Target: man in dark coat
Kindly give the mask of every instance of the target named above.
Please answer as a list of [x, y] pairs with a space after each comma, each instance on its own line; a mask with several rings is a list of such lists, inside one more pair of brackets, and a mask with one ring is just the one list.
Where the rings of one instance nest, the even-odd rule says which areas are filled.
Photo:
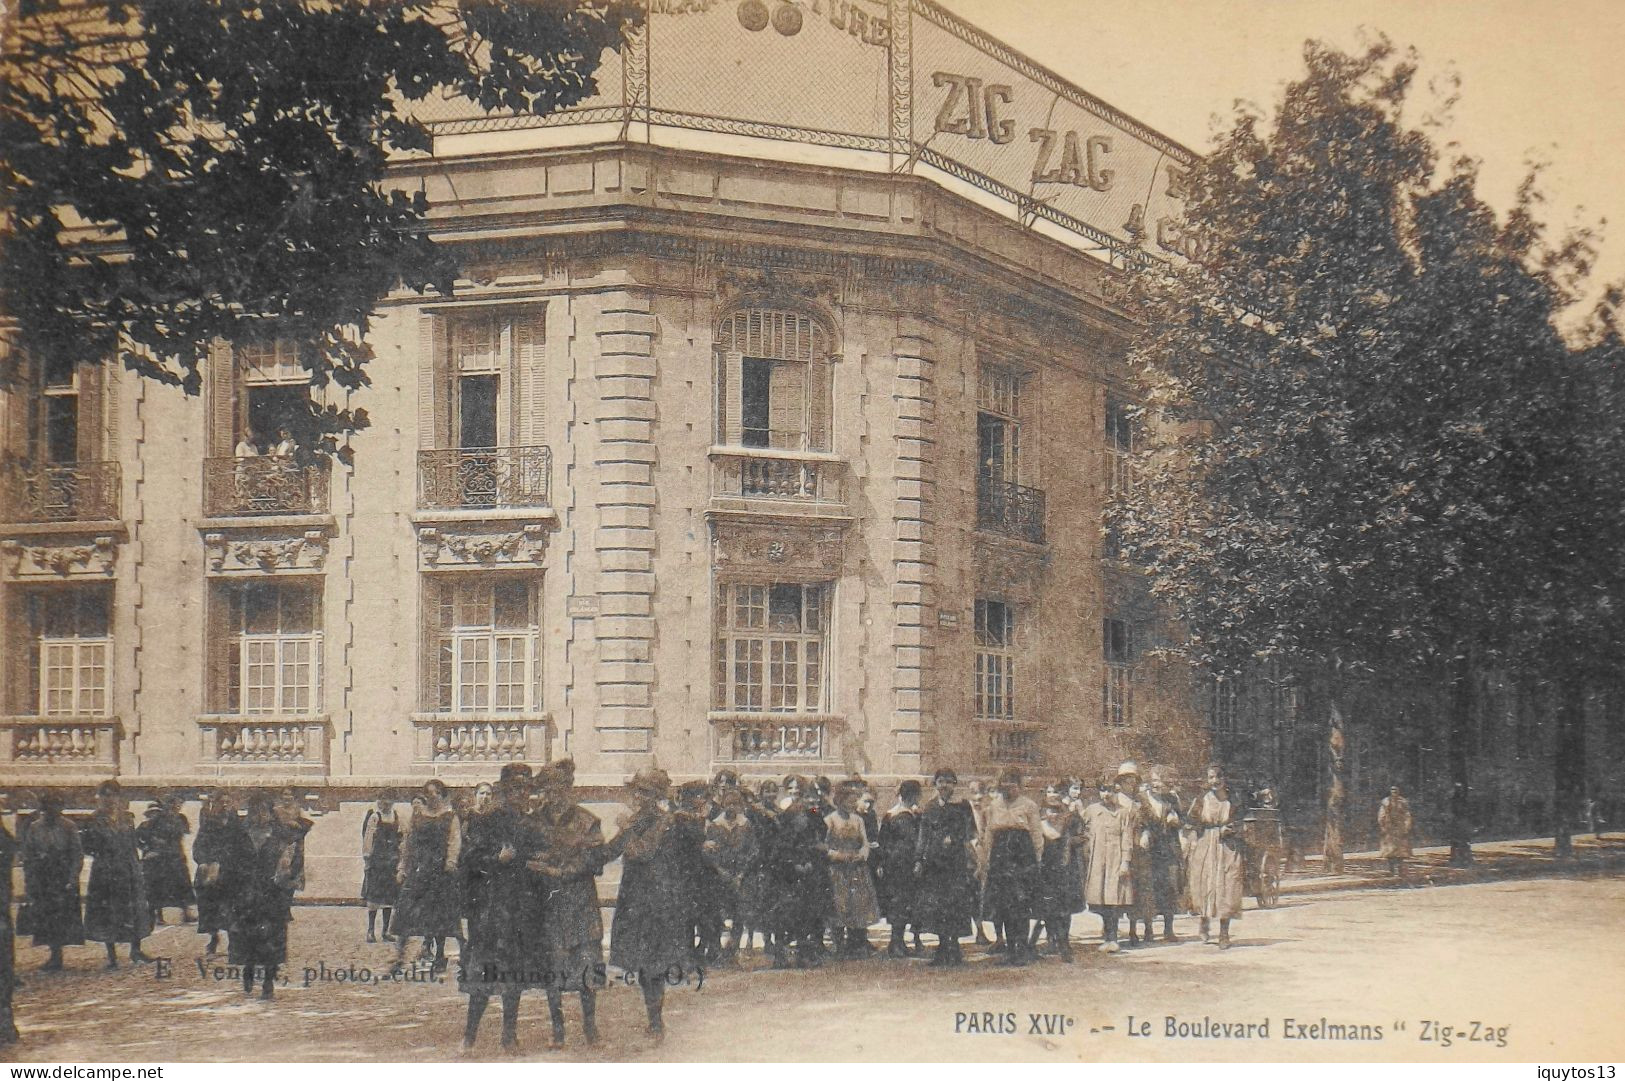
[[49, 947], [50, 954], [43, 971], [57, 971], [63, 967], [63, 946], [84, 943], [80, 887], [83, 854], [78, 828], [63, 816], [64, 800], [59, 791], [47, 790], [39, 797], [40, 813], [23, 834], [21, 852], [27, 898], [28, 930], [33, 934], [33, 945]]
[[628, 781], [632, 808], [605, 851], [606, 859], [623, 858], [623, 871], [611, 932], [611, 963], [635, 975], [643, 991], [650, 1032], [658, 1041], [664, 1037], [663, 998], [667, 978], [686, 978], [690, 955], [692, 925], [687, 907], [685, 869], [681, 866], [675, 816], [663, 804], [671, 783], [665, 771], [650, 767], [639, 771]]
[[970, 933], [979, 902], [979, 890], [974, 870], [977, 831], [974, 813], [968, 803], [954, 798], [958, 777], [952, 769], [938, 769], [932, 779], [937, 798], [921, 814], [917, 855], [918, 878], [916, 918], [921, 926], [937, 936], [938, 944], [930, 964], [942, 966], [964, 963], [959, 939]]

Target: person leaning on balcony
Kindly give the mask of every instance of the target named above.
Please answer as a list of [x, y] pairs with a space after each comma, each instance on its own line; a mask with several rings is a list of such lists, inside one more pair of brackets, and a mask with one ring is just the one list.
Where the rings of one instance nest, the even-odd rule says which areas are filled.
[[96, 790], [97, 809], [80, 833], [84, 852], [92, 858], [85, 909], [86, 938], [105, 944], [108, 969], [119, 967], [114, 951], [115, 943], [128, 942], [131, 963], [145, 962], [150, 959], [141, 950], [141, 941], [152, 932], [152, 923], [138, 851], [134, 819], [120, 785], [112, 780], [103, 782]]
[[22, 835], [21, 852], [26, 891], [26, 926], [18, 926], [19, 933], [31, 933], [35, 947], [49, 947], [50, 953], [42, 971], [57, 971], [63, 968], [63, 946], [83, 944], [84, 940], [81, 912], [80, 877], [83, 855], [78, 829], [63, 814], [64, 801], [61, 792], [46, 789], [39, 798], [39, 814]]
[[291, 429], [283, 425], [278, 431], [278, 440], [270, 452], [271, 456], [280, 459], [293, 459], [297, 450], [297, 445], [294, 440]]
[[259, 457], [260, 449], [256, 439], [254, 429], [250, 426], [245, 426], [243, 432], [234, 449], [234, 457], [241, 459]]

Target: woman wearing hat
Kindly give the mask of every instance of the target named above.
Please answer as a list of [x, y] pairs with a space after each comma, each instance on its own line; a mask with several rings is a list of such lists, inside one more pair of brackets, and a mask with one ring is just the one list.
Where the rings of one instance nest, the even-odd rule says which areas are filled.
[[1023, 778], [1019, 770], [1009, 766], [999, 773], [995, 795], [988, 807], [986, 825], [989, 840], [987, 884], [989, 905], [1008, 945], [1007, 964], [1024, 965], [1034, 958], [1028, 937], [1029, 924], [1037, 897], [1040, 860], [1045, 843], [1041, 813], [1036, 803], [1022, 793]]
[[669, 975], [685, 976], [692, 945], [689, 903], [685, 895], [686, 873], [679, 860], [672, 813], [663, 804], [670, 786], [669, 776], [662, 770], [647, 766], [629, 780], [632, 809], [622, 822], [620, 831], [605, 849], [604, 859], [623, 858], [623, 871], [611, 932], [611, 963], [635, 975], [642, 989], [651, 1034], [659, 1041], [664, 1036], [663, 993]]
[[565, 1035], [562, 995], [565, 990], [579, 991], [583, 1037], [589, 1046], [597, 1042], [595, 988], [601, 977], [603, 928], [595, 880], [604, 865], [600, 853], [604, 843], [600, 819], [578, 803], [573, 785], [573, 773], [556, 767], [540, 770], [535, 777], [541, 804], [532, 812], [528, 824], [535, 840], [535, 853], [527, 864], [534, 877], [532, 886], [544, 900], [540, 923], [543, 967], [550, 976], [545, 988], [552, 1028], [552, 1045], [561, 1048]]
[[1189, 893], [1193, 909], [1200, 918], [1199, 927], [1203, 943], [1211, 942], [1211, 919], [1219, 918], [1219, 946], [1226, 949], [1230, 946], [1229, 923], [1241, 912], [1244, 890], [1244, 868], [1240, 837], [1239, 812], [1231, 800], [1223, 767], [1213, 763], [1207, 770], [1207, 791], [1192, 803], [1186, 820], [1198, 831], [1189, 860]]
[[152, 932], [151, 914], [138, 854], [135, 824], [122, 789], [116, 781], [105, 781], [97, 789], [97, 809], [82, 831], [83, 850], [92, 860], [85, 909], [86, 938], [105, 944], [108, 968], [116, 968], [115, 943], [128, 942], [131, 962], [149, 961], [141, 949], [141, 941]]
[[23, 834], [21, 851], [27, 898], [27, 909], [34, 945], [48, 947], [51, 953], [43, 971], [57, 971], [63, 967], [62, 947], [84, 943], [79, 884], [83, 855], [78, 829], [63, 816], [64, 801], [60, 791], [46, 790], [39, 798], [40, 813]]
[[460, 857], [470, 883], [469, 944], [460, 961], [458, 983], [468, 1000], [463, 1049], [473, 1048], [480, 1023], [492, 994], [500, 996], [502, 1007], [501, 1047], [505, 1050], [515, 1050], [520, 992], [544, 984], [548, 971], [531, 930], [542, 921], [542, 899], [527, 868], [527, 860], [534, 854], [535, 836], [526, 819], [530, 786], [522, 779], [509, 779], [494, 787], [492, 808], [471, 820]]
[[414, 801], [414, 812], [402, 845], [397, 880], [401, 886], [396, 912], [397, 958], [403, 956], [408, 936], [423, 936], [425, 953], [432, 952], [434, 969], [446, 968], [445, 938], [460, 938], [464, 892], [458, 869], [462, 838], [461, 821], [447, 797], [447, 787], [437, 778], [423, 784], [421, 809]]
[[171, 907], [182, 909], [182, 922], [190, 922], [196, 901], [183, 840], [191, 832], [191, 825], [182, 810], [180, 795], [169, 793], [147, 808], [144, 821], [136, 830], [148, 897], [155, 924], [161, 924], [163, 909]]

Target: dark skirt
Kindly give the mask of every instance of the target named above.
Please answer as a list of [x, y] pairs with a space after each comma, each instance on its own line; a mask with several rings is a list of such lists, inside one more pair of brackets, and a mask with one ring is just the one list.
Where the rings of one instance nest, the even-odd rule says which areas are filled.
[[151, 853], [142, 860], [142, 869], [146, 882], [148, 903], [154, 908], [177, 907], [190, 907], [197, 903], [185, 856], [178, 843], [172, 846]]
[[461, 912], [464, 902], [462, 877], [439, 868], [422, 868], [415, 874], [409, 876], [400, 890], [396, 903], [396, 915], [392, 930], [402, 936], [455, 937], [461, 934]]
[[139, 941], [151, 933], [153, 924], [140, 868], [132, 861], [117, 856], [97, 858], [92, 865], [85, 907], [84, 923], [86, 937], [93, 941], [104, 943]]
[[611, 962], [622, 969], [654, 975], [674, 971], [684, 971], [691, 962], [692, 928], [680, 870], [662, 862], [629, 862], [625, 864], [611, 930]]
[[540, 922], [541, 956], [549, 976], [547, 989], [576, 991], [588, 987], [596, 987], [602, 982], [603, 946], [603, 927], [594, 879], [590, 876], [571, 879], [543, 878], [545, 899]]
[[30, 934], [35, 947], [56, 947], [81, 944], [85, 941], [82, 917], [82, 903], [78, 881], [64, 869], [53, 869], [53, 874], [37, 876], [43, 881], [28, 881], [28, 898], [19, 911], [16, 932], [19, 937]]
[[987, 905], [990, 914], [1000, 919], [1023, 919], [1032, 917], [1038, 893], [1038, 862], [1031, 836], [1025, 829], [1009, 828], [994, 831], [988, 866]]
[[252, 916], [235, 920], [230, 924], [228, 946], [228, 962], [234, 965], [281, 965], [287, 961], [287, 919], [273, 914], [259, 913]]

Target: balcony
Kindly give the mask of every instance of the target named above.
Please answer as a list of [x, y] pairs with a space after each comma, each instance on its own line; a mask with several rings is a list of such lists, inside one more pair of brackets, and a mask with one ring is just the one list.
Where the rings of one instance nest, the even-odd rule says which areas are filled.
[[0, 769], [15, 770], [28, 775], [113, 776], [118, 769], [120, 727], [117, 719], [109, 717], [56, 717], [18, 716], [0, 718], [0, 734], [9, 745], [0, 759]]
[[120, 471], [118, 462], [81, 462], [45, 465], [12, 464], [0, 474], [0, 519], [9, 524], [36, 524], [116, 521], [120, 515]]
[[718, 725], [718, 760], [739, 763], [817, 763], [831, 758], [828, 727], [824, 720], [812, 718], [768, 717], [742, 719], [737, 716]]
[[977, 528], [1040, 546], [1045, 543], [1045, 493], [1041, 490], [981, 475], [978, 479], [977, 498]]
[[798, 515], [845, 516], [846, 510], [843, 482], [846, 464], [828, 454], [749, 448], [714, 448], [710, 451], [712, 478], [712, 507], [719, 510], [737, 510]]
[[326, 514], [328, 506], [328, 471], [325, 464], [306, 465], [289, 458], [269, 456], [206, 458], [204, 464], [204, 514], [211, 518]]
[[425, 450], [419, 453], [419, 482], [418, 505], [421, 510], [445, 511], [529, 508], [550, 509], [551, 450], [544, 445], [498, 448]]
[[211, 715], [198, 718], [204, 768], [214, 768], [222, 775], [238, 772], [261, 774], [271, 777], [294, 776], [326, 776], [329, 765], [329, 730], [326, 716], [268, 717], [233, 715]]

